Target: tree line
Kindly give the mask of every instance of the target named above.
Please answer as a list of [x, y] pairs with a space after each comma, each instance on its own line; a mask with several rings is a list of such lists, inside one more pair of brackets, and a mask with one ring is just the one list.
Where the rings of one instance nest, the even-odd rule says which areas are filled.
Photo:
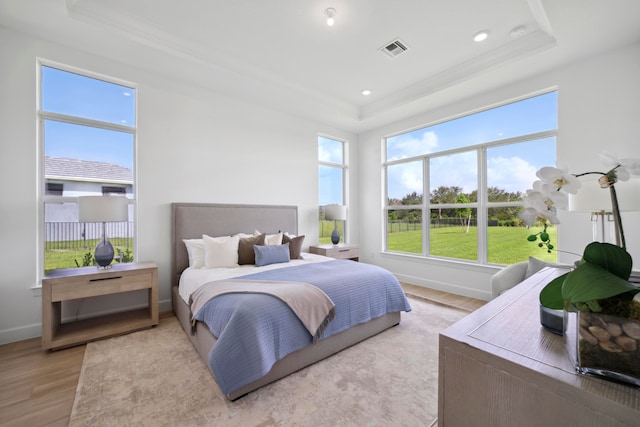
[[[469, 219], [473, 217], [473, 209], [461, 207], [457, 208], [437, 208], [438, 204], [465, 204], [477, 202], [477, 190], [465, 194], [459, 186], [440, 186], [431, 192], [429, 201], [432, 206], [431, 219], [450, 219], [454, 218]], [[489, 219], [504, 225], [518, 225], [521, 221], [517, 215], [523, 209], [519, 205], [510, 207], [496, 207], [489, 210]], [[509, 192], [503, 189], [495, 187], [488, 187], [488, 199], [492, 202], [514, 202], [522, 201], [525, 195], [521, 192]], [[388, 210], [388, 220], [417, 221], [422, 221], [422, 210]], [[388, 206], [406, 205], [422, 205], [424, 196], [414, 191], [401, 199], [393, 198], [388, 199]]]

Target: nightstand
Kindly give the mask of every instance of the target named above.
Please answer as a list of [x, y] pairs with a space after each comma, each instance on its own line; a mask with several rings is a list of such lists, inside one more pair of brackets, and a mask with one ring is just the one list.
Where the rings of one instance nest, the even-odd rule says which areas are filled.
[[[86, 267], [56, 270], [43, 278], [42, 283], [42, 349], [58, 349], [151, 327], [159, 323], [158, 288], [157, 265], [152, 262], [131, 263], [115, 264], [109, 269], [100, 270], [95, 267]], [[61, 323], [62, 302], [90, 297], [96, 297], [148, 289], [148, 307], [80, 320]]]
[[354, 244], [342, 244], [334, 245], [329, 244], [325, 245], [310, 246], [309, 251], [312, 253], [338, 259], [347, 259], [355, 261], [359, 261], [359, 246]]

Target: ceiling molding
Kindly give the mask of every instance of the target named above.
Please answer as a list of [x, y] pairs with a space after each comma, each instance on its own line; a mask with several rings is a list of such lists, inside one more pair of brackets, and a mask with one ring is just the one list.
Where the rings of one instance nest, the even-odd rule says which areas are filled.
[[550, 36], [555, 38], [548, 16], [542, 4], [542, 0], [527, 0], [532, 14], [540, 30], [546, 33]]
[[371, 118], [395, 108], [420, 99], [487, 72], [498, 66], [524, 57], [528, 57], [557, 46], [556, 40], [545, 32], [539, 31], [534, 31], [505, 45], [445, 70], [422, 81], [396, 92], [392, 95], [364, 106], [360, 110], [360, 120]]
[[540, 0], [528, 0], [529, 7], [542, 31], [536, 30], [525, 36], [433, 75], [419, 82], [359, 108], [345, 101], [288, 81], [221, 53], [212, 46], [203, 49], [140, 18], [134, 18], [113, 10], [98, 2], [87, 2], [80, 0], [66, 0], [65, 5], [68, 16], [77, 20], [99, 25], [128, 39], [193, 64], [206, 67], [211, 71], [240, 75], [255, 82], [271, 86], [271, 93], [273, 89], [290, 92], [284, 98], [294, 95], [311, 98], [327, 107], [339, 110], [357, 121], [363, 121], [385, 113], [396, 108], [436, 93], [492, 69], [501, 64], [554, 47], [555, 39], [549, 34], [550, 26]]
[[283, 79], [279, 77], [257, 69], [253, 66], [218, 53], [214, 48], [200, 49], [178, 37], [173, 36], [168, 32], [159, 29], [151, 23], [132, 18], [121, 13], [115, 12], [101, 4], [93, 3], [89, 7], [81, 0], [66, 0], [66, 7], [68, 16], [77, 20], [99, 25], [137, 43], [147, 46], [177, 58], [218, 71], [240, 75], [258, 82], [288, 91], [298, 96], [313, 97], [316, 101], [357, 117], [357, 108], [351, 104], [319, 92]]

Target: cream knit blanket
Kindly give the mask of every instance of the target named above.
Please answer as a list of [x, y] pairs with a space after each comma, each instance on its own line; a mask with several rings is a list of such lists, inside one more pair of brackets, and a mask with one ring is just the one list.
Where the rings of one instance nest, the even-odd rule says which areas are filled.
[[302, 322], [313, 338], [315, 343], [328, 325], [335, 317], [335, 306], [332, 300], [320, 289], [313, 285], [303, 282], [298, 282], [258, 280], [233, 280], [226, 280], [214, 281], [204, 284], [191, 294], [190, 303], [192, 325], [195, 325], [194, 315], [210, 300], [220, 295], [232, 293], [259, 293], [273, 296], [285, 302]]

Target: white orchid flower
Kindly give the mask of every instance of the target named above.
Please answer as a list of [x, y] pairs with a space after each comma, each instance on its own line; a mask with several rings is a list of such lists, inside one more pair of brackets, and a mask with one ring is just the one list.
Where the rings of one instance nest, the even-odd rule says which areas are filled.
[[527, 226], [532, 226], [536, 221], [540, 215], [538, 211], [535, 208], [529, 207], [521, 211], [518, 216], [524, 221]]
[[607, 151], [604, 151], [598, 154], [603, 163], [608, 170], [607, 174], [613, 173], [615, 178], [620, 181], [626, 181], [630, 178], [630, 174], [636, 175], [640, 175], [640, 159], [634, 158], [626, 158], [618, 159], [616, 155]]
[[[533, 183], [533, 189], [527, 190], [527, 198], [524, 200], [525, 206], [529, 204], [531, 207], [535, 207], [541, 210], [546, 210], [552, 207], [559, 209], [568, 209], [568, 196], [565, 192], [560, 191], [552, 184], [538, 180]], [[529, 195], [534, 193], [540, 193], [533, 196], [532, 200], [529, 200]]]
[[537, 221], [543, 219], [553, 224], [559, 224], [560, 222], [556, 214], [551, 211], [547, 211], [541, 212], [532, 207], [530, 207], [523, 209], [518, 216], [524, 221], [527, 226], [531, 226]]
[[581, 185], [580, 181], [573, 175], [568, 173], [568, 171], [564, 169], [553, 167], [543, 167], [535, 173], [543, 182], [553, 185], [555, 189], [559, 190], [561, 189], [567, 192], [567, 193], [576, 194]]
[[544, 194], [543, 192], [532, 190], [527, 190], [527, 196], [524, 201], [525, 208], [519, 217], [530, 227], [538, 218], [543, 218], [554, 224], [560, 223], [556, 213], [558, 209], [565, 209], [568, 203], [566, 194], [556, 191], [551, 192], [551, 194]]

